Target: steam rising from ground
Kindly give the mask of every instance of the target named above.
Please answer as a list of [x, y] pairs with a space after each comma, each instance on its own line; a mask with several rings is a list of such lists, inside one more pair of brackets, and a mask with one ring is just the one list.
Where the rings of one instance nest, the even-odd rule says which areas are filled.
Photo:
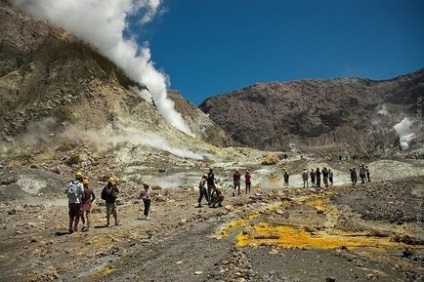
[[405, 150], [409, 148], [409, 142], [413, 140], [416, 136], [411, 127], [412, 126], [414, 122], [410, 120], [410, 119], [406, 117], [400, 122], [393, 126], [393, 127], [399, 136], [400, 140], [400, 145], [402, 150]]
[[202, 154], [191, 151], [185, 148], [179, 148], [171, 146], [164, 138], [149, 132], [143, 133], [135, 131], [131, 131], [131, 129], [125, 129], [125, 131], [118, 132], [100, 131], [83, 131], [78, 126], [70, 127], [60, 136], [66, 140], [74, 138], [83, 138], [85, 143], [89, 143], [98, 147], [115, 147], [119, 145], [128, 143], [139, 146], [144, 146], [162, 151], [166, 151], [176, 156], [184, 158], [188, 158], [196, 160], [201, 160], [205, 157]]
[[141, 14], [140, 25], [149, 22], [159, 11], [162, 0], [39, 0], [35, 1], [29, 0], [14, 0], [17, 4], [25, 7], [33, 15], [47, 20], [69, 31], [90, 44], [124, 70], [130, 78], [142, 84], [147, 86], [159, 111], [169, 123], [181, 131], [189, 135], [193, 135], [180, 114], [175, 111], [174, 102], [167, 98], [167, 76], [155, 69], [154, 64], [151, 60], [151, 52], [147, 45], [140, 48], [134, 40], [124, 38], [123, 33], [126, 29], [128, 16]]

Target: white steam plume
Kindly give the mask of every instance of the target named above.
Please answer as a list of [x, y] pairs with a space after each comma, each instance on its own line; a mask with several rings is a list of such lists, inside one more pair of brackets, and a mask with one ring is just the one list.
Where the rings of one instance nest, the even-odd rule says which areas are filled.
[[413, 121], [406, 117], [400, 122], [393, 126], [393, 127], [399, 136], [400, 140], [400, 145], [402, 150], [405, 150], [409, 148], [409, 142], [413, 140], [416, 136], [411, 127], [413, 125]]
[[148, 46], [139, 47], [134, 39], [127, 39], [122, 36], [127, 26], [127, 17], [142, 12], [140, 24], [148, 23], [159, 10], [162, 0], [36, 0], [15, 0], [15, 3], [26, 8], [32, 15], [45, 19], [69, 31], [90, 44], [124, 70], [131, 79], [147, 86], [159, 111], [168, 122], [181, 131], [193, 137], [193, 134], [179, 113], [175, 110], [173, 101], [167, 98], [167, 76], [155, 69]]
[[388, 110], [386, 105], [384, 104], [383, 104], [380, 109], [379, 111], [378, 109], [378, 114], [385, 116], [389, 116], [390, 114], [390, 112]]

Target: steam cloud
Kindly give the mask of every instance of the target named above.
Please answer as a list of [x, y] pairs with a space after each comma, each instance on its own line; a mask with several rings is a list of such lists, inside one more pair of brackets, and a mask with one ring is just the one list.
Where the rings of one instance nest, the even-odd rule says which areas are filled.
[[139, 47], [134, 39], [127, 39], [122, 36], [127, 26], [127, 17], [132, 15], [141, 14], [140, 24], [144, 24], [150, 21], [160, 10], [161, 0], [36, 0], [15, 0], [16, 4], [24, 7], [34, 16], [45, 19], [69, 31], [90, 44], [102, 54], [107, 57], [124, 70], [131, 79], [147, 86], [160, 113], [170, 124], [186, 134], [193, 136], [191, 131], [184, 121], [181, 115], [174, 109], [174, 102], [167, 98], [167, 88], [168, 77], [155, 69], [154, 64], [151, 59], [151, 52], [147, 45]]
[[393, 127], [399, 136], [400, 140], [400, 145], [402, 150], [405, 150], [409, 148], [409, 142], [413, 140], [414, 139], [416, 135], [415, 134], [411, 128], [414, 122], [410, 120], [410, 119], [406, 117], [400, 122], [393, 126]]

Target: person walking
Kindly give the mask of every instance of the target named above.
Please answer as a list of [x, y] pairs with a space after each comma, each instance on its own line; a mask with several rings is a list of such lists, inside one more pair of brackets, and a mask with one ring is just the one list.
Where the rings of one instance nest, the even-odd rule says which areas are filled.
[[83, 201], [81, 207], [82, 208], [81, 215], [81, 220], [83, 224], [82, 231], [89, 231], [91, 224], [91, 213], [92, 203], [93, 203], [95, 199], [95, 195], [93, 189], [94, 188], [89, 187], [89, 182], [88, 178], [84, 178], [83, 181], [84, 190], [83, 195]]
[[305, 189], [305, 184], [307, 188], [308, 186], [308, 182], [309, 174], [307, 169], [305, 168], [302, 173], [303, 186]]
[[74, 232], [78, 231], [78, 225], [81, 213], [81, 204], [83, 200], [83, 190], [84, 190], [82, 182], [83, 178], [83, 173], [79, 171], [75, 173], [75, 179], [70, 182], [67, 186], [65, 192], [68, 198], [69, 220], [69, 228], [68, 228], [70, 235]]
[[101, 194], [101, 198], [106, 201], [106, 212], [107, 224], [105, 225], [109, 226], [110, 224], [110, 215], [112, 214], [114, 218], [114, 221], [115, 225], [119, 225], [118, 220], [118, 216], [116, 204], [116, 200], [118, 193], [119, 195], [119, 190], [117, 186], [116, 181], [114, 177], [110, 177], [106, 185], [103, 189]]
[[241, 178], [241, 173], [240, 175], [238, 168], [235, 173], [233, 175], [233, 180], [234, 188], [233, 195], [234, 197], [237, 189], [238, 195], [240, 195]]
[[250, 193], [251, 185], [251, 176], [249, 171], [246, 171], [244, 178], [245, 176], [245, 184], [246, 194], [249, 193]]
[[330, 184], [331, 187], [333, 184], [333, 173], [329, 168], [328, 173], [328, 177]]
[[356, 185], [355, 184], [357, 183], [357, 174], [355, 166], [354, 168], [353, 166], [350, 170], [351, 177], [352, 187]]
[[365, 166], [366, 174], [367, 181], [370, 182], [371, 181], [370, 178], [370, 171], [368, 167], [369, 166]]
[[151, 202], [151, 200], [149, 192], [149, 186], [147, 183], [143, 183], [143, 188], [140, 193], [140, 198], [142, 198], [144, 206], [144, 219], [146, 220], [150, 220], [149, 214]]
[[287, 171], [285, 169], [284, 172], [283, 179], [284, 177], [284, 183], [285, 187], [288, 187], [289, 185], [289, 175]]
[[359, 171], [359, 175], [361, 179], [361, 183], [364, 184], [365, 184], [366, 176], [366, 172], [365, 165], [363, 164], [361, 164]]
[[321, 173], [318, 167], [315, 172], [316, 180], [316, 187], [320, 188], [321, 186], [320, 187], [321, 183]]
[[324, 167], [322, 171], [323, 181], [325, 187], [328, 187], [328, 171], [326, 167]]
[[311, 182], [311, 186], [314, 187], [315, 185], [315, 179], [316, 175], [314, 169], [311, 169], [310, 174]]
[[208, 175], [206, 174], [204, 174], [201, 179], [198, 186], [199, 191], [198, 206], [196, 207], [202, 207], [201, 202], [203, 198], [204, 196], [209, 206], [210, 203], [210, 199], [208, 195], [207, 187], [207, 183]]

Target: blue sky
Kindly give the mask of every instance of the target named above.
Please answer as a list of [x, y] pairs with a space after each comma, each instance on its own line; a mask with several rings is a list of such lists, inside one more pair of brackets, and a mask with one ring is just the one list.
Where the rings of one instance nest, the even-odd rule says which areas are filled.
[[140, 43], [148, 41], [156, 67], [170, 76], [171, 88], [179, 90], [185, 98], [198, 105], [205, 99], [211, 96], [222, 94], [260, 82], [277, 81], [282, 82], [307, 78], [323, 78], [356, 77], [375, 79], [386, 79], [409, 73], [424, 67], [424, 0], [260, 0], [166, 0], [163, 6], [166, 10], [163, 14], [141, 29], [135, 24], [130, 25], [130, 31]]

